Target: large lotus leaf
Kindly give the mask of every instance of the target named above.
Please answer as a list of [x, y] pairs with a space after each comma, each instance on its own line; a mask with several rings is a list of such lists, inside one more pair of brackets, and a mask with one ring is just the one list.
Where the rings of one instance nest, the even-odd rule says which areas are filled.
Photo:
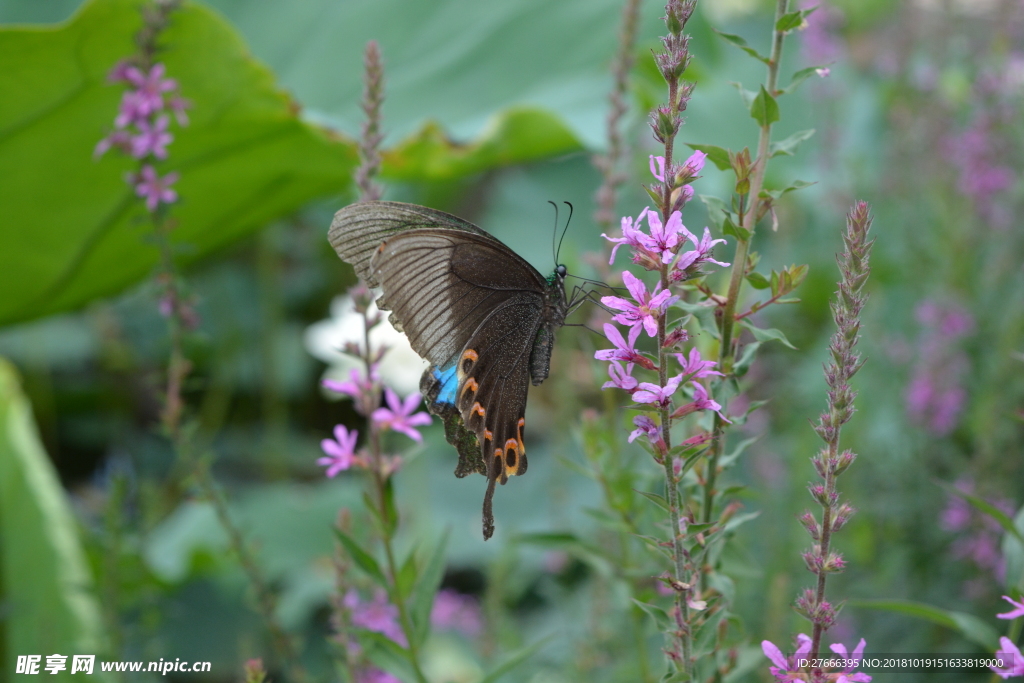
[[[142, 21], [135, 0], [99, 0], [87, 4], [68, 23], [51, 28], [9, 28], [0, 30], [0, 151], [0, 323], [29, 318], [73, 307], [114, 292], [150, 274], [158, 257], [143, 210], [124, 178], [136, 162], [111, 153], [96, 162], [93, 147], [112, 126], [122, 89], [106, 84], [106, 74], [117, 61], [133, 51], [132, 38]], [[177, 171], [182, 175], [177, 187], [182, 200], [174, 209], [174, 242], [181, 247], [182, 262], [198, 258], [314, 198], [341, 191], [349, 181], [356, 159], [352, 143], [343, 143], [300, 119], [297, 105], [274, 84], [272, 72], [253, 60], [238, 34], [213, 11], [189, 3], [176, 13], [162, 41], [167, 48], [160, 58], [192, 104], [190, 126], [179, 129], [159, 172]]]
[[[16, 655], [39, 655], [62, 654], [68, 656], [67, 667], [55, 680], [74, 680], [81, 675], [70, 676], [71, 654], [101, 655], [101, 623], [97, 602], [91, 591], [89, 571], [78, 537], [77, 525], [56, 473], [40, 442], [27, 399], [22, 393], [16, 371], [6, 360], [0, 359], [0, 544], [0, 601], [4, 606], [1, 652], [7, 660], [0, 659], [0, 671], [14, 673]], [[47, 663], [43, 658], [39, 669]]]

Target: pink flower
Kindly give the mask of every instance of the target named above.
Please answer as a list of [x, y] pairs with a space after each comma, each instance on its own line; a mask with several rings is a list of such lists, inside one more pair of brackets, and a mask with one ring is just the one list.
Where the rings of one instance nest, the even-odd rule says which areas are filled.
[[702, 360], [699, 350], [694, 346], [690, 351], [688, 357], [679, 353], [673, 354], [679, 362], [682, 368], [682, 374], [688, 378], [694, 380], [713, 375], [723, 376], [723, 373], [710, 369], [718, 364], [714, 361], [710, 361]]
[[[846, 647], [840, 643], [832, 644], [829, 648], [842, 659], [857, 662], [863, 658], [863, 653], [867, 642], [862, 638], [852, 653], [848, 653]], [[841, 671], [840, 675], [835, 679], [837, 683], [869, 683], [873, 679], [868, 674], [862, 673], [852, 673], [857, 665], [851, 665]]]
[[359, 370], [354, 368], [350, 370], [350, 380], [345, 382], [327, 379], [322, 381], [321, 385], [331, 391], [347, 395], [357, 400], [362, 398], [373, 391], [374, 384], [379, 381], [379, 375], [377, 371], [377, 364], [372, 364], [370, 368], [370, 377], [367, 379], [363, 379]]
[[178, 180], [179, 175], [176, 171], [169, 173], [162, 178], [158, 176], [154, 168], [150, 165], [145, 165], [137, 176], [132, 175], [132, 181], [135, 185], [136, 193], [139, 197], [144, 197], [147, 208], [152, 212], [156, 211], [160, 203], [169, 204], [177, 200], [178, 195], [170, 186]]
[[639, 383], [640, 390], [634, 392], [632, 397], [635, 402], [640, 403], [656, 403], [661, 406], [664, 407], [670, 404], [672, 395], [674, 394], [682, 380], [682, 376], [680, 375], [669, 379], [664, 387], [648, 382]]
[[326, 456], [318, 459], [316, 464], [328, 467], [325, 474], [329, 478], [333, 478], [340, 472], [348, 469], [358, 461], [354, 453], [358, 434], [357, 430], [348, 431], [346, 427], [339, 424], [334, 429], [335, 440], [327, 439], [322, 440], [321, 447]]
[[695, 268], [706, 262], [711, 263], [727, 268], [730, 264], [718, 261], [710, 256], [712, 248], [719, 243], [727, 243], [725, 239], [718, 239], [712, 240], [709, 228], [705, 227], [703, 237], [699, 240], [692, 233], [687, 233], [689, 239], [695, 245], [695, 249], [682, 253], [675, 265], [675, 271], [684, 271]]
[[135, 92], [138, 98], [138, 110], [142, 116], [148, 116], [162, 109], [164, 105], [163, 100], [163, 93], [176, 90], [178, 86], [176, 80], [163, 78], [165, 71], [165, 66], [161, 63], [156, 63], [147, 74], [135, 67], [128, 67], [124, 70], [124, 74], [128, 81], [136, 88]]
[[620, 297], [610, 296], [602, 297], [601, 302], [609, 307], [624, 312], [614, 316], [613, 321], [632, 327], [643, 326], [649, 336], [654, 337], [658, 332], [658, 321], [670, 304], [679, 299], [667, 290], [660, 291], [660, 284], [656, 286], [653, 293], [649, 295], [645, 284], [626, 270], [623, 274], [623, 280], [636, 303]]
[[648, 213], [649, 209], [645, 207], [635, 221], [629, 215], [621, 219], [622, 238], [611, 238], [602, 232], [602, 237], [615, 244], [612, 250], [609, 265], [614, 263], [615, 256], [618, 248], [624, 244], [635, 248], [644, 246], [642, 239], [646, 237], [639, 227], [645, 215]]
[[469, 637], [477, 635], [482, 629], [482, 621], [479, 603], [474, 597], [462, 594], [452, 589], [443, 589], [437, 593], [430, 616], [431, 624], [436, 628], [442, 630], [456, 630]]
[[628, 436], [628, 442], [632, 443], [637, 438], [642, 435], [646, 435], [650, 443], [656, 446], [664, 443], [661, 434], [660, 427], [649, 416], [643, 415], [634, 416], [633, 422], [637, 428]]
[[166, 146], [173, 141], [173, 136], [168, 132], [169, 118], [165, 115], [158, 118], [154, 125], [145, 120], [138, 121], [137, 126], [140, 132], [131, 139], [131, 155], [140, 159], [151, 154], [160, 160], [167, 157]]
[[389, 388], [385, 388], [385, 397], [389, 408], [378, 408], [371, 414], [371, 419], [379, 425], [381, 429], [385, 430], [389, 429], [400, 432], [418, 442], [422, 441], [422, 437], [414, 427], [432, 424], [432, 420], [428, 414], [424, 412], [412, 414], [421, 402], [421, 397], [419, 393], [412, 393], [403, 402], [394, 391]]
[[618, 361], [612, 361], [608, 369], [612, 381], [606, 382], [601, 389], [618, 388], [628, 391], [632, 391], [638, 387], [638, 380], [630, 375], [634, 366], [631, 362], [624, 370]]
[[1024, 602], [1016, 602], [1008, 596], [1001, 596], [1015, 608], [1009, 612], [997, 614], [997, 618], [1004, 619], [1013, 619], [1021, 617], [1024, 617]]
[[1005, 680], [1006, 678], [1024, 676], [1024, 656], [1012, 641], [1008, 638], [1004, 636], [1000, 638], [1000, 650], [996, 651], [995, 656], [1001, 659], [1010, 666], [1004, 668], [1000, 667], [988, 667], [995, 673]]
[[634, 346], [641, 330], [640, 326], [630, 327], [628, 334], [628, 339], [624, 338], [615, 326], [606, 323], [604, 327], [605, 337], [615, 345], [616, 349], [606, 349], [595, 352], [595, 358], [599, 360], [611, 361], [616, 360], [639, 364], [648, 369], [653, 369], [654, 365], [647, 357], [635, 350]]
[[125, 128], [131, 125], [147, 118], [152, 111], [149, 107], [150, 103], [145, 97], [136, 91], [130, 90], [123, 93], [122, 98], [117, 115], [115, 119], [115, 126], [118, 128]]
[[676, 211], [671, 214], [667, 223], [663, 225], [660, 216], [654, 212], [648, 212], [647, 219], [651, 234], [650, 237], [643, 235], [643, 241], [648, 250], [659, 255], [662, 262], [666, 264], [672, 261], [680, 243], [687, 239], [695, 241], [696, 237], [691, 234], [682, 223], [680, 211]]
[[798, 646], [796, 652], [787, 660], [777, 646], [766, 640], [762, 641], [762, 650], [765, 655], [774, 665], [770, 667], [770, 673], [779, 681], [796, 681], [803, 680], [799, 672], [798, 661], [807, 657], [810, 652], [812, 644], [811, 638], [804, 634], [798, 634], [797, 639]]
[[682, 405], [672, 413], [672, 418], [680, 418], [695, 412], [705, 410], [711, 410], [717, 412], [724, 422], [731, 423], [731, 421], [724, 417], [720, 411], [722, 406], [710, 398], [704, 386], [698, 382], [692, 382], [694, 398], [692, 402]]
[[404, 647], [408, 644], [406, 638], [398, 622], [399, 618], [398, 608], [389, 602], [386, 594], [382, 590], [376, 593], [372, 602], [362, 602], [356, 592], [350, 591], [345, 598], [345, 604], [351, 611], [352, 624], [360, 628], [380, 633]]
[[680, 169], [679, 174], [679, 182], [686, 183], [696, 178], [705, 165], [707, 154], [697, 149], [684, 163]]
[[654, 178], [661, 182], [665, 182], [665, 158], [662, 156], [649, 155], [649, 165], [650, 171]]
[[356, 683], [403, 683], [400, 679], [389, 673], [382, 670], [371, 667], [363, 670], [356, 675]]
[[100, 140], [94, 150], [94, 158], [98, 159], [113, 147], [124, 153], [130, 153], [132, 146], [132, 137], [129, 131], [122, 130], [115, 130], [106, 137]]

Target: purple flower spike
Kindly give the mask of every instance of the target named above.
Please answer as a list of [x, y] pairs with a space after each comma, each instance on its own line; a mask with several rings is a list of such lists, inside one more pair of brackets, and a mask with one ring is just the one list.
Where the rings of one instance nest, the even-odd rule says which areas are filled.
[[638, 387], [639, 383], [637, 379], [630, 375], [634, 366], [631, 362], [624, 370], [618, 361], [612, 361], [608, 370], [612, 381], [606, 382], [601, 389], [618, 388], [627, 391], [633, 391]]
[[1024, 617], [1024, 602], [1016, 602], [1008, 596], [1001, 596], [1015, 608], [1009, 612], [996, 614], [997, 618], [1004, 619], [1016, 619], [1014, 618]]
[[633, 394], [633, 400], [638, 403], [656, 403], [663, 407], [668, 406], [671, 401], [672, 396], [678, 388], [682, 380], [681, 375], [669, 379], [664, 387], [651, 383], [646, 382], [638, 384], [640, 389]]
[[1000, 638], [1000, 649], [996, 651], [995, 656], [1004, 660], [1004, 662], [1010, 662], [1009, 666], [1004, 668], [996, 667], [988, 667], [995, 673], [1005, 680], [1012, 677], [1017, 677], [1024, 676], [1024, 656], [1014, 643], [1008, 638], [1004, 636]]
[[356, 461], [354, 452], [358, 434], [357, 430], [348, 431], [346, 427], [339, 424], [334, 428], [335, 440], [325, 439], [321, 442], [321, 447], [326, 456], [318, 459], [316, 464], [328, 467], [325, 474], [329, 478], [334, 478], [339, 472], [350, 469]]
[[413, 413], [422, 401], [419, 393], [412, 393], [403, 402], [394, 391], [389, 388], [385, 388], [385, 397], [389, 408], [377, 408], [370, 417], [384, 430], [390, 429], [401, 433], [418, 442], [422, 441], [422, 436], [413, 427], [428, 425], [432, 422], [431, 418], [426, 412]]
[[669, 306], [680, 297], [671, 295], [669, 290], [660, 291], [660, 284], [656, 286], [654, 292], [649, 294], [645, 284], [628, 271], [623, 271], [623, 280], [636, 303], [630, 301], [621, 297], [609, 296], [602, 297], [602, 303], [609, 307], [623, 312], [614, 316], [613, 321], [632, 327], [643, 326], [649, 336], [654, 337], [658, 334], [658, 320]]
[[178, 195], [170, 186], [178, 180], [179, 175], [176, 171], [169, 173], [162, 178], [158, 176], [154, 168], [150, 165], [145, 165], [137, 176], [133, 177], [136, 193], [140, 197], [144, 197], [147, 208], [152, 212], [156, 211], [160, 203], [169, 204], [177, 201]]

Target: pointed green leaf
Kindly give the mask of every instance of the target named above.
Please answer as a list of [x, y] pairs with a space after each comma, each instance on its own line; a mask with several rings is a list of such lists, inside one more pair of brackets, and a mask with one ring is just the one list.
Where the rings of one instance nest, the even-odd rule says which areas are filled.
[[850, 602], [851, 606], [880, 610], [904, 614], [932, 622], [959, 632], [967, 639], [990, 651], [994, 651], [998, 644], [998, 633], [992, 626], [972, 615], [943, 609], [923, 603], [901, 600], [859, 600]]
[[778, 105], [775, 99], [762, 85], [756, 97], [750, 105], [750, 113], [752, 117], [761, 127], [766, 127], [779, 120], [780, 115]]
[[757, 341], [761, 342], [770, 341], [778, 341], [789, 348], [796, 350], [796, 347], [791, 344], [783, 332], [777, 329], [771, 328], [760, 328], [752, 324], [747, 318], [739, 323], [751, 332]]
[[731, 169], [730, 153], [728, 149], [713, 145], [707, 144], [685, 143], [690, 148], [696, 150], [701, 151], [707, 154], [707, 159], [713, 163], [720, 170], [727, 170]]
[[746, 277], [747, 281], [756, 289], [764, 290], [770, 288], [770, 282], [760, 273], [755, 271], [747, 274]]
[[791, 78], [790, 84], [780, 91], [783, 94], [791, 94], [806, 80], [812, 76], [816, 75], [819, 69], [824, 68], [821, 66], [813, 66], [795, 72]]
[[418, 569], [416, 559], [416, 548], [414, 547], [409, 553], [398, 574], [396, 585], [399, 600], [406, 600], [410, 595], [418, 574]]
[[735, 87], [740, 95], [745, 106], [749, 109], [752, 107], [757, 96], [755, 92], [744, 88], [742, 84], [734, 81], [730, 81], [729, 84]]
[[776, 30], [780, 32], [788, 32], [801, 27], [804, 23], [805, 18], [815, 11], [818, 7], [786, 13], [780, 17], [775, 26]]
[[670, 627], [671, 621], [666, 611], [658, 606], [638, 600], [633, 597], [632, 602], [642, 610], [654, 619], [659, 631], [665, 631]]
[[377, 561], [350, 536], [340, 529], [334, 529], [335, 533], [338, 538], [354, 562], [372, 579], [382, 587], [388, 589], [388, 583]]
[[653, 493], [633, 489], [638, 493], [652, 502], [665, 512], [669, 512], [669, 506], [668, 502], [663, 496]]
[[815, 129], [807, 129], [795, 133], [780, 141], [772, 143], [769, 148], [769, 154], [770, 158], [782, 155], [786, 155], [793, 156], [800, 143], [812, 137], [815, 133]]
[[770, 60], [749, 46], [745, 39], [740, 36], [734, 34], [730, 34], [715, 30], [719, 36], [731, 44], [735, 45], [749, 55], [765, 64], [769, 64]]

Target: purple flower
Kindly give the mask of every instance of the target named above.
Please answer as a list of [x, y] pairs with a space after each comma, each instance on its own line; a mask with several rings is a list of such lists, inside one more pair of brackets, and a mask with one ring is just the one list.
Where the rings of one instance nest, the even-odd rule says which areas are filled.
[[351, 610], [351, 617], [353, 625], [368, 630], [380, 633], [404, 647], [408, 643], [398, 623], [399, 615], [398, 608], [389, 602], [386, 594], [382, 591], [378, 591], [371, 602], [362, 602], [354, 591], [350, 591], [346, 596], [345, 601], [346, 606]]
[[703, 385], [697, 382], [692, 383], [694, 394], [694, 403], [697, 410], [711, 410], [717, 412], [724, 421], [729, 422], [719, 411], [721, 410], [721, 405], [709, 397], [707, 391]]
[[632, 327], [643, 326], [649, 336], [654, 337], [658, 332], [658, 320], [672, 302], [676, 301], [679, 297], [673, 296], [669, 290], [660, 291], [660, 284], [656, 286], [653, 293], [649, 295], [645, 284], [628, 271], [623, 271], [623, 280], [635, 303], [621, 297], [609, 296], [602, 297], [601, 302], [609, 307], [623, 312], [612, 317], [614, 321]]
[[635, 221], [630, 215], [621, 219], [622, 238], [611, 238], [602, 232], [602, 237], [615, 244], [612, 250], [609, 265], [614, 263], [615, 256], [618, 248], [624, 244], [637, 248], [643, 247], [643, 240], [646, 236], [639, 228], [644, 216], [648, 213], [649, 209], [645, 207]]
[[443, 589], [437, 593], [430, 616], [431, 624], [436, 628], [442, 630], [456, 630], [469, 637], [477, 635], [482, 629], [482, 621], [479, 603], [474, 597], [462, 594], [452, 589]]
[[339, 424], [334, 429], [335, 440], [325, 439], [321, 441], [321, 447], [326, 456], [318, 459], [316, 464], [328, 467], [325, 474], [329, 478], [333, 478], [340, 472], [349, 469], [357, 460], [354, 453], [358, 434], [357, 430], [348, 431], [346, 427]]
[[680, 243], [686, 239], [697, 240], [686, 228], [681, 221], [681, 215], [678, 210], [671, 214], [667, 223], [663, 225], [660, 216], [654, 212], [647, 212], [647, 219], [651, 234], [650, 237], [642, 235], [643, 243], [649, 251], [659, 255], [662, 262], [666, 264], [672, 261]]
[[612, 381], [606, 382], [601, 389], [617, 388], [632, 392], [638, 385], [638, 380], [630, 375], [634, 366], [631, 362], [624, 370], [620, 363], [616, 361], [612, 361], [608, 369]]
[[164, 108], [163, 93], [176, 90], [178, 86], [176, 80], [163, 78], [165, 71], [165, 66], [161, 63], [156, 63], [147, 74], [135, 67], [124, 68], [124, 74], [130, 84], [136, 88], [135, 92], [138, 97], [138, 111], [144, 116], [148, 116]]
[[132, 148], [132, 137], [129, 131], [121, 130], [115, 130], [106, 137], [100, 140], [94, 150], [94, 158], [98, 159], [111, 149], [115, 148], [124, 153], [130, 153]]
[[605, 337], [615, 345], [616, 349], [606, 349], [595, 352], [595, 358], [599, 360], [611, 361], [616, 360], [639, 364], [648, 369], [653, 369], [654, 365], [647, 357], [635, 350], [634, 346], [641, 330], [639, 326], [630, 327], [628, 334], [628, 339], [624, 338], [615, 326], [607, 323], [604, 325]]
[[694, 380], [713, 375], [723, 376], [723, 373], [710, 369], [717, 365], [716, 361], [702, 360], [699, 350], [694, 346], [690, 351], [688, 357], [680, 353], [673, 354], [679, 362], [682, 368], [682, 374], [688, 378]]
[[1014, 607], [1010, 612], [996, 614], [997, 618], [1004, 619], [1013, 619], [1021, 617], [1024, 617], [1024, 602], [1016, 602], [1008, 596], [1001, 596]]
[[[830, 646], [831, 650], [838, 655], [840, 659], [849, 660], [856, 662], [862, 659], [864, 650], [867, 642], [862, 638], [852, 653], [849, 653], [844, 645], [837, 643]], [[868, 683], [872, 680], [871, 676], [864, 673], [852, 673], [856, 666], [852, 665], [842, 670], [839, 676], [835, 679], [837, 683]]]
[[422, 441], [422, 436], [414, 427], [432, 424], [432, 420], [428, 414], [424, 412], [413, 414], [421, 401], [420, 393], [412, 393], [403, 402], [394, 391], [389, 388], [385, 388], [385, 397], [389, 408], [378, 408], [372, 413], [371, 418], [383, 430], [389, 429], [400, 432], [418, 442]]
[[130, 61], [126, 59], [122, 59], [108, 72], [107, 79], [108, 83], [126, 83], [130, 82], [127, 73], [128, 69], [136, 69]]
[[169, 118], [165, 114], [156, 120], [154, 125], [145, 120], [138, 121], [137, 126], [140, 132], [131, 139], [131, 155], [140, 159], [151, 154], [159, 159], [165, 159], [167, 155], [166, 146], [173, 141], [173, 136], [168, 132]]
[[132, 181], [135, 185], [136, 194], [140, 197], [144, 197], [147, 208], [152, 212], [156, 211], [160, 203], [169, 204], [177, 200], [178, 195], [170, 186], [178, 180], [179, 175], [176, 171], [169, 173], [162, 178], [158, 176], [154, 168], [150, 165], [144, 165], [139, 174], [132, 176]]
[[374, 384], [379, 380], [379, 375], [377, 371], [377, 364], [372, 364], [370, 368], [370, 375], [368, 379], [363, 379], [359, 370], [355, 368], [350, 370], [350, 380], [342, 382], [334, 380], [326, 379], [322, 381], [322, 386], [331, 391], [347, 395], [354, 399], [359, 400], [368, 394], [373, 391]]
[[695, 245], [695, 249], [682, 253], [675, 265], [675, 271], [685, 271], [692, 268], [697, 268], [704, 263], [713, 263], [722, 267], [727, 267], [731, 264], [718, 261], [710, 256], [711, 251], [717, 243], [727, 243], [725, 239], [718, 239], [712, 240], [709, 228], [705, 227], [703, 237], [699, 240], [692, 234], [687, 232], [688, 238]]
[[389, 673], [379, 669], [373, 668], [367, 668], [358, 673], [356, 677], [356, 683], [403, 683], [400, 679]]
[[[703, 151], [697, 150], [686, 160], [680, 169], [677, 178], [677, 182], [686, 183], [696, 178], [705, 165], [707, 155]], [[692, 187], [689, 194], [692, 198]]]
[[179, 125], [186, 126], [189, 124], [189, 119], [185, 110], [191, 107], [191, 101], [175, 95], [168, 99], [168, 105], [175, 117]]
[[1007, 668], [996, 667], [988, 667], [995, 673], [1005, 680], [1006, 678], [1024, 676], [1024, 656], [1012, 641], [1008, 638], [1004, 636], [1000, 638], [1000, 650], [996, 651], [995, 656], [1010, 664]]
[[628, 436], [628, 442], [632, 443], [637, 438], [642, 435], [646, 435], [650, 443], [655, 446], [660, 443], [664, 443], [661, 434], [660, 427], [649, 416], [643, 415], [634, 416], [633, 422], [637, 428]]
[[665, 158], [662, 156], [649, 155], [649, 165], [651, 173], [654, 177], [656, 179], [661, 182], [665, 182]]
[[118, 113], [115, 119], [115, 126], [118, 128], [125, 128], [133, 124], [146, 119], [152, 112], [150, 108], [150, 102], [142, 95], [136, 91], [130, 90], [123, 93]]
[[639, 384], [640, 390], [634, 392], [632, 397], [635, 402], [640, 403], [656, 403], [664, 408], [671, 403], [671, 398], [677, 389], [682, 380], [682, 375], [678, 375], [667, 380], [666, 386], [662, 387], [656, 384], [645, 382]]
[[803, 679], [797, 677], [799, 673], [798, 661], [807, 657], [810, 652], [812, 644], [811, 638], [804, 634], [798, 634], [797, 639], [798, 646], [796, 652], [787, 660], [777, 646], [766, 640], [762, 641], [762, 650], [765, 655], [774, 665], [770, 667], [770, 673], [779, 681], [795, 681]]

